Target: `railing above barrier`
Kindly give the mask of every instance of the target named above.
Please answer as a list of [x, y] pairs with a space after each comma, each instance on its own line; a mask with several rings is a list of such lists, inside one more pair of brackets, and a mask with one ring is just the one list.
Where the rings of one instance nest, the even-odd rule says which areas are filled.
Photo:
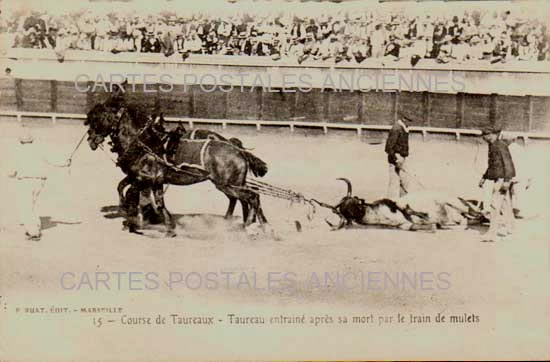
[[[383, 59], [369, 58], [360, 63], [350, 62], [333, 63], [314, 60], [307, 60], [300, 64], [293, 58], [284, 58], [280, 60], [274, 60], [269, 57], [254, 56], [191, 54], [184, 62], [178, 54], [167, 57], [158, 53], [145, 53], [125, 52], [114, 54], [107, 52], [80, 50], [67, 50], [64, 56], [64, 62], [90, 62], [160, 64], [211, 65], [246, 67], [298, 67], [305, 68], [380, 69], [417, 70], [462, 71], [493, 72], [546, 73], [550, 73], [549, 63], [545, 61], [520, 61], [510, 60], [504, 63], [491, 64], [488, 60], [484, 60], [455, 63], [439, 63], [432, 59], [424, 59], [414, 66], [410, 65], [410, 60], [405, 58], [398, 61]], [[6, 54], [6, 58], [25, 60], [47, 60], [54, 61], [58, 60], [56, 53], [50, 49], [9, 48]]]
[[154, 53], [128, 53], [114, 54], [91, 51], [68, 51], [63, 62], [59, 62], [53, 50], [21, 49], [11, 49], [6, 58], [0, 58], [0, 62], [11, 69], [11, 76], [18, 79], [53, 80], [75, 83], [91, 81], [100, 84], [107, 82], [121, 82], [125, 77], [133, 84], [202, 85], [209, 89], [227, 85], [234, 88], [245, 87], [262, 87], [286, 89], [335, 89], [339, 91], [400, 91], [454, 94], [496, 94], [518, 96], [550, 96], [550, 70], [548, 61], [532, 62], [510, 61], [504, 64], [471, 63], [455, 64], [439, 64], [432, 59], [424, 59], [414, 67], [405, 59], [396, 62], [378, 59], [368, 59], [361, 63], [333, 64], [307, 60], [301, 64], [291, 59], [275, 61], [267, 57], [204, 55], [193, 55], [184, 61], [179, 57], [167, 57]]
[[[386, 125], [350, 124], [342, 123], [320, 122], [282, 121], [252, 120], [220, 119], [189, 118], [170, 117], [165, 117], [166, 122], [183, 123], [187, 123], [193, 129], [198, 124], [202, 124], [221, 125], [224, 130], [229, 125], [234, 125], [255, 126], [258, 131], [261, 131], [262, 127], [288, 127], [292, 134], [296, 128], [321, 128], [326, 135], [330, 129], [339, 130], [355, 130], [358, 136], [362, 135], [363, 131], [389, 131], [392, 126]], [[33, 118], [50, 118], [54, 124], [60, 119], [86, 119], [86, 114], [66, 113], [36, 112], [6, 111], [0, 110], [0, 116], [16, 117], [20, 123], [24, 117]], [[463, 135], [470, 136], [480, 136], [482, 131], [474, 129], [463, 129], [413, 126], [409, 128], [411, 132], [417, 132], [422, 133], [424, 140], [429, 133], [454, 135], [458, 141]], [[505, 131], [504, 133], [509, 136], [521, 138], [526, 142], [530, 139], [537, 139], [550, 140], [550, 133], [530, 132], [513, 132]]]

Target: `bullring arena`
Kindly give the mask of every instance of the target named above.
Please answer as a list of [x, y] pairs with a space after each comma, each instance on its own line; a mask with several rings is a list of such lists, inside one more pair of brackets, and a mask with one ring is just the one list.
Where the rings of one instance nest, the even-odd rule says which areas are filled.
[[[430, 233], [356, 227], [331, 233], [323, 220], [327, 215], [321, 208], [310, 223], [304, 207], [268, 197], [262, 197], [264, 211], [278, 237], [249, 238], [239, 227], [240, 220], [227, 222], [222, 218], [228, 200], [208, 182], [186, 187], [169, 186], [166, 196], [167, 206], [177, 219], [177, 238], [164, 238], [161, 230], [148, 230], [145, 237], [121, 231], [122, 217], [116, 213], [118, 200], [115, 187], [122, 175], [103, 151], [92, 152], [85, 143], [76, 153], [70, 172], [61, 168], [48, 179], [40, 207], [45, 234], [38, 244], [26, 241], [16, 219], [14, 181], [2, 182], [2, 253], [6, 255], [2, 275], [10, 281], [3, 284], [15, 304], [42, 292], [51, 296], [51, 302], [67, 303], [76, 292], [59, 291], [59, 277], [63, 272], [126, 271], [188, 272], [223, 271], [254, 273], [265, 276], [269, 272], [295, 272], [300, 280], [310, 273], [376, 271], [392, 273], [439, 272], [449, 273], [452, 287], [443, 291], [388, 290], [363, 292], [331, 289], [330, 281], [319, 289], [301, 289], [295, 294], [244, 289], [240, 290], [193, 290], [180, 286], [148, 293], [138, 292], [149, 300], [169, 308], [171, 296], [185, 296], [184, 303], [219, 303], [250, 315], [263, 309], [246, 307], [260, 300], [288, 312], [305, 303], [315, 310], [329, 304], [331, 308], [362, 309], [381, 311], [399, 307], [406, 312], [420, 314], [425, 310], [444, 310], [459, 314], [473, 310], [478, 314], [489, 315], [492, 307], [489, 301], [496, 297], [500, 303], [514, 303], [523, 313], [514, 320], [518, 328], [536, 318], [536, 306], [523, 304], [524, 291], [544, 295], [550, 255], [548, 242], [547, 143], [534, 141], [528, 145], [529, 158], [536, 169], [536, 182], [529, 194], [529, 214], [538, 217], [518, 221], [515, 234], [497, 243], [480, 243], [482, 228], [459, 231], [441, 231]], [[255, 130], [247, 127], [227, 128], [222, 134], [237, 136], [260, 157], [268, 162], [270, 169], [264, 180], [334, 204], [345, 194], [345, 185], [334, 178], [344, 176], [353, 181], [355, 194], [370, 200], [382, 197], [385, 193], [387, 173], [383, 145], [376, 141], [384, 135], [359, 138], [354, 134], [313, 134], [309, 131], [292, 135], [287, 128]], [[432, 135], [425, 140], [419, 135], [412, 139], [411, 168], [423, 187], [452, 192], [471, 198], [482, 197], [476, 183], [485, 167], [486, 147], [473, 137], [457, 141]], [[37, 139], [51, 152], [62, 157], [70, 153], [85, 129], [79, 120], [59, 120], [54, 126], [49, 119], [22, 120], [31, 124]], [[2, 123], [1, 147], [3, 155], [10, 155], [16, 138], [17, 120], [3, 118]], [[93, 305], [95, 301], [120, 303], [120, 296], [112, 291], [91, 291], [84, 287], [79, 292]], [[294, 220], [299, 220], [303, 226], [302, 232], [297, 232]], [[145, 302], [132, 300], [132, 309]], [[42, 336], [41, 332], [34, 331], [31, 335]], [[509, 343], [523, 343], [516, 338]]]
[[[251, 237], [243, 231], [239, 205], [232, 221], [222, 219], [229, 201], [209, 181], [191, 186], [169, 186], [164, 198], [177, 223], [176, 237], [165, 238], [163, 226], [148, 226], [141, 237], [124, 230], [115, 187], [124, 174], [113, 164], [114, 155], [107, 151], [92, 151], [85, 142], [75, 152], [70, 169], [53, 169], [39, 200], [43, 234], [41, 242], [26, 241], [17, 217], [15, 181], [4, 177], [16, 145], [20, 122], [29, 126], [38, 142], [48, 154], [61, 160], [69, 156], [86, 130], [82, 118], [57, 118], [53, 123], [46, 113], [43, 117], [1, 116], [0, 142], [2, 182], [0, 223], [2, 263], [0, 281], [12, 304], [30, 305], [34, 297], [51, 306], [85, 302], [91, 306], [124, 305], [129, 312], [154, 305], [163, 310], [200, 313], [219, 307], [247, 317], [275, 310], [279, 313], [303, 313], [305, 307], [311, 314], [342, 310], [359, 315], [400, 310], [403, 314], [420, 315], [434, 311], [462, 315], [476, 314], [493, 333], [478, 343], [492, 348], [505, 343], [511, 350], [548, 334], [539, 312], [548, 310], [548, 274], [550, 270], [550, 245], [548, 235], [550, 204], [548, 194], [550, 141], [533, 133], [522, 146], [525, 152], [522, 166], [535, 180], [525, 196], [525, 219], [517, 220], [514, 234], [495, 243], [481, 243], [486, 226], [429, 233], [356, 226], [332, 232], [324, 219], [332, 216], [330, 211], [319, 207], [312, 216], [310, 206], [261, 195], [261, 203], [273, 232]], [[385, 197], [388, 174], [384, 143], [387, 133], [384, 127], [378, 130], [326, 129], [315, 126], [290, 127], [286, 125], [225, 124], [193, 118], [193, 127], [211, 129], [228, 137], [238, 137], [254, 154], [268, 163], [269, 171], [262, 181], [335, 205], [345, 193], [345, 185], [335, 178], [345, 177], [353, 182], [353, 194], [371, 201]], [[413, 189], [442, 191], [469, 199], [483, 200], [483, 192], [477, 185], [487, 165], [487, 146], [480, 138], [465, 131], [460, 137], [452, 133], [412, 132], [410, 167], [414, 177]], [[348, 272], [355, 276], [368, 271], [418, 278], [419, 273], [443, 276], [445, 289], [437, 281], [432, 288], [403, 287], [368, 290], [338, 288], [339, 278]], [[92, 284], [81, 284], [82, 273], [115, 272], [158, 272], [161, 286], [153, 291], [144, 290], [128, 294], [128, 284], [122, 287], [124, 294]], [[209, 288], [167, 283], [169, 272], [198, 273], [202, 282], [206, 272], [254, 275], [260, 287]], [[328, 357], [333, 346], [344, 341], [377, 343], [384, 349], [393, 345], [372, 328], [358, 332], [357, 325], [331, 339], [328, 328], [313, 330], [303, 343], [315, 344], [316, 338], [325, 338], [326, 344], [317, 346], [316, 357]], [[250, 346], [246, 351], [239, 350], [239, 358], [254, 358], [262, 354], [253, 344], [266, 337], [263, 331], [250, 328], [209, 354], [213, 358], [233, 353], [240, 338], [246, 338]], [[55, 337], [80, 342], [79, 328], [90, 328], [88, 321], [76, 321], [75, 328], [62, 331], [26, 330], [28, 337], [36, 338], [35, 351], [48, 352], [47, 346]], [[202, 330], [176, 332], [166, 337], [168, 348], [154, 352], [168, 359], [177, 355], [180, 343], [187, 347], [208, 341], [208, 333]], [[115, 326], [121, 334], [117, 350], [120, 358], [149, 353], [147, 330], [135, 330], [131, 336], [122, 335], [124, 326]], [[296, 289], [291, 291], [265, 288], [267, 274], [273, 273], [296, 275]], [[524, 332], [508, 335], [497, 328], [504, 320]], [[273, 349], [287, 348], [285, 337], [268, 341]], [[441, 333], [436, 327], [422, 331], [436, 343]], [[51, 358], [73, 357], [68, 350], [48, 351]], [[68, 291], [60, 287], [60, 275], [71, 273]], [[321, 276], [318, 289], [306, 281], [313, 272]], [[513, 313], [495, 312], [495, 305], [513, 305]], [[85, 114], [87, 106], [70, 104], [72, 113]], [[109, 343], [107, 336], [96, 333], [99, 343]], [[403, 339], [404, 346], [415, 346], [414, 338]], [[464, 347], [457, 343], [448, 352], [460, 352]], [[313, 356], [293, 350], [295, 358]], [[457, 326], [456, 334], [467, 333], [464, 326]], [[285, 334], [284, 326], [269, 333]], [[33, 108], [37, 104], [29, 101], [24, 106]], [[386, 125], [392, 121], [391, 106]], [[538, 126], [549, 121], [539, 117]], [[7, 336], [7, 345], [17, 339]], [[360, 110], [368, 119], [368, 109]], [[376, 118], [384, 118], [379, 109]]]

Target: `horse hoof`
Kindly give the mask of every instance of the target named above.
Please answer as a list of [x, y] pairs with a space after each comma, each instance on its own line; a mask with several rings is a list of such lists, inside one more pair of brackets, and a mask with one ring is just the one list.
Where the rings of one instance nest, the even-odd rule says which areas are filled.
[[134, 225], [130, 225], [128, 229], [130, 233], [132, 233], [140, 235], [145, 235], [141, 232], [137, 230], [139, 229]]
[[262, 232], [262, 231], [259, 224], [250, 224], [252, 225], [245, 226], [245, 229], [247, 236], [254, 239], [258, 237]]
[[177, 236], [176, 232], [175, 232], [171, 230], [169, 231], [167, 231], [165, 235], [166, 237], [171, 238], [175, 237]]

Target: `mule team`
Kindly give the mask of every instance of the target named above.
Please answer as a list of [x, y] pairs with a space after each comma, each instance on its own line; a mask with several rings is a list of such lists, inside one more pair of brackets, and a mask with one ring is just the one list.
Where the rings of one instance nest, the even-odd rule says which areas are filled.
[[[140, 105], [128, 103], [124, 97], [125, 89], [117, 85], [106, 102], [97, 104], [88, 112], [86, 121], [89, 147], [94, 151], [103, 145], [106, 138], [110, 138], [111, 151], [118, 155], [116, 163], [126, 175], [117, 187], [121, 206], [127, 213], [126, 227], [133, 233], [140, 233], [145, 218], [153, 222], [164, 222], [168, 236], [175, 236], [175, 223], [164, 203], [164, 184], [189, 185], [209, 180], [230, 199], [225, 218], [231, 218], [238, 200], [241, 204], [245, 228], [256, 222], [262, 225], [267, 222], [261, 206], [259, 195], [245, 184], [249, 172], [258, 177], [264, 176], [268, 169], [267, 164], [247, 150], [237, 138], [228, 139], [214, 132], [206, 130], [187, 131], [181, 125], [170, 131], [164, 129], [164, 120], [160, 112], [149, 113]], [[485, 130], [482, 135], [489, 144], [489, 166], [480, 183], [480, 188], [486, 180], [494, 181], [494, 191], [490, 211], [481, 210], [479, 201], [465, 200], [459, 197], [426, 191], [409, 192], [409, 173], [406, 160], [409, 155], [407, 117], [400, 117], [391, 130], [387, 140], [385, 150], [388, 156], [389, 172], [388, 198], [371, 203], [352, 195], [351, 181], [344, 179], [348, 186], [348, 193], [337, 206], [317, 202], [322, 206], [330, 208], [341, 219], [338, 225], [329, 224], [336, 230], [354, 222], [359, 224], [395, 227], [406, 230], [464, 227], [468, 224], [490, 221], [490, 228], [484, 240], [493, 241], [502, 230], [498, 228], [503, 222], [505, 235], [511, 233], [513, 218], [511, 200], [512, 180], [515, 176], [515, 169], [506, 144], [501, 138], [498, 130]], [[35, 222], [38, 218], [26, 218], [34, 224], [25, 226], [28, 233], [32, 229], [31, 236], [39, 235]], [[28, 144], [29, 139], [20, 139], [22, 144]], [[20, 180], [28, 180], [25, 175], [19, 174]], [[29, 212], [35, 214], [34, 205]]]
[[[127, 103], [121, 95], [124, 91], [118, 91], [106, 102], [95, 105], [88, 113], [85, 124], [89, 126], [88, 135], [88, 142], [92, 150], [96, 150], [108, 136], [111, 140], [112, 151], [118, 155], [117, 165], [127, 176], [121, 182], [118, 188], [121, 204], [127, 208], [128, 215], [127, 226], [131, 232], [139, 232], [142, 222], [143, 212], [140, 201], [140, 195], [145, 194], [149, 195], [150, 205], [160, 214], [167, 227], [167, 234], [173, 237], [175, 225], [163, 201], [163, 184], [189, 185], [209, 180], [214, 183], [215, 187], [229, 198], [229, 206], [226, 214], [227, 218], [232, 216], [237, 201], [241, 202], [245, 227], [256, 221], [261, 224], [267, 221], [261, 208], [259, 195], [246, 187], [246, 179], [250, 170], [255, 176], [264, 176], [267, 171], [266, 163], [245, 149], [238, 139], [227, 140], [222, 136], [210, 131], [201, 131], [187, 132], [181, 127], [169, 132], [164, 129], [162, 115], [150, 115], [140, 106]], [[125, 197], [123, 195], [124, 185], [131, 185]]]
[[[130, 104], [125, 101], [123, 88], [116, 86], [115, 91], [105, 103], [99, 103], [89, 111], [85, 123], [88, 127], [88, 143], [93, 150], [97, 149], [108, 136], [111, 140], [112, 150], [118, 155], [117, 164], [127, 176], [118, 185], [120, 203], [127, 211], [127, 226], [131, 232], [139, 233], [148, 206], [150, 217], [158, 216], [167, 225], [167, 235], [173, 236], [175, 226], [173, 220], [164, 203], [163, 188], [164, 184], [188, 185], [209, 180], [229, 198], [229, 204], [225, 217], [229, 218], [233, 215], [237, 200], [241, 203], [245, 228], [257, 221], [260, 225], [267, 222], [257, 193], [246, 187], [246, 179], [250, 170], [257, 177], [263, 177], [268, 171], [266, 163], [245, 149], [238, 138], [228, 139], [214, 132], [206, 130], [194, 130], [188, 133], [181, 125], [169, 132], [164, 128], [164, 121], [161, 114], [149, 114], [141, 106]], [[494, 182], [494, 191], [489, 211], [482, 209], [482, 203], [442, 193], [427, 191], [409, 192], [410, 175], [406, 161], [409, 155], [407, 117], [401, 116], [390, 131], [385, 148], [388, 157], [389, 173], [388, 198], [369, 203], [352, 195], [352, 186], [350, 180], [342, 179], [348, 186], [348, 193], [336, 207], [318, 201], [321, 206], [328, 207], [340, 217], [340, 223], [332, 229], [339, 229], [354, 222], [367, 225], [381, 225], [408, 230], [432, 230], [436, 228], [464, 228], [470, 223], [480, 223], [491, 220], [489, 231], [483, 240], [494, 241], [501, 232], [500, 225], [504, 224], [504, 234], [510, 234], [513, 222], [511, 199], [512, 180], [515, 176], [515, 169], [506, 143], [501, 138], [498, 129], [485, 130], [481, 133], [489, 145], [489, 166], [480, 183], [481, 188], [486, 179]], [[144, 194], [149, 201], [145, 207], [141, 201]], [[124, 196], [124, 188], [130, 186]]]

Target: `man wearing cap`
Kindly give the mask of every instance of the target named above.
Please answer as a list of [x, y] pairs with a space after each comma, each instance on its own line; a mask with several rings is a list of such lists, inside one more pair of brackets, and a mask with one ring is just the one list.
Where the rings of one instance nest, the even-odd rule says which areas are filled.
[[[483, 187], [487, 180], [493, 181], [493, 186], [490, 209], [488, 211], [490, 223], [489, 231], [484, 236], [483, 241], [496, 241], [498, 236], [505, 236], [512, 233], [514, 218], [512, 208], [510, 188], [512, 179], [516, 177], [516, 170], [508, 147], [508, 143], [500, 137], [501, 130], [497, 128], [491, 128], [482, 130], [482, 137], [488, 144], [488, 166], [486, 171], [479, 182], [479, 187]], [[499, 229], [501, 222], [504, 226], [501, 232]]]
[[70, 160], [60, 163], [53, 162], [45, 158], [43, 150], [38, 149], [33, 136], [27, 127], [21, 127], [21, 132], [19, 138], [19, 147], [15, 154], [15, 166], [7, 176], [17, 179], [17, 204], [21, 221], [24, 227], [27, 239], [37, 241], [41, 239], [41, 222], [37, 212], [38, 198], [48, 176], [47, 166], [62, 167], [66, 167], [70, 166]]
[[385, 149], [388, 158], [389, 168], [388, 198], [395, 199], [405, 195], [408, 191], [409, 183], [408, 170], [406, 160], [409, 155], [409, 131], [406, 123], [410, 120], [402, 115], [400, 115], [390, 131], [386, 142]]

